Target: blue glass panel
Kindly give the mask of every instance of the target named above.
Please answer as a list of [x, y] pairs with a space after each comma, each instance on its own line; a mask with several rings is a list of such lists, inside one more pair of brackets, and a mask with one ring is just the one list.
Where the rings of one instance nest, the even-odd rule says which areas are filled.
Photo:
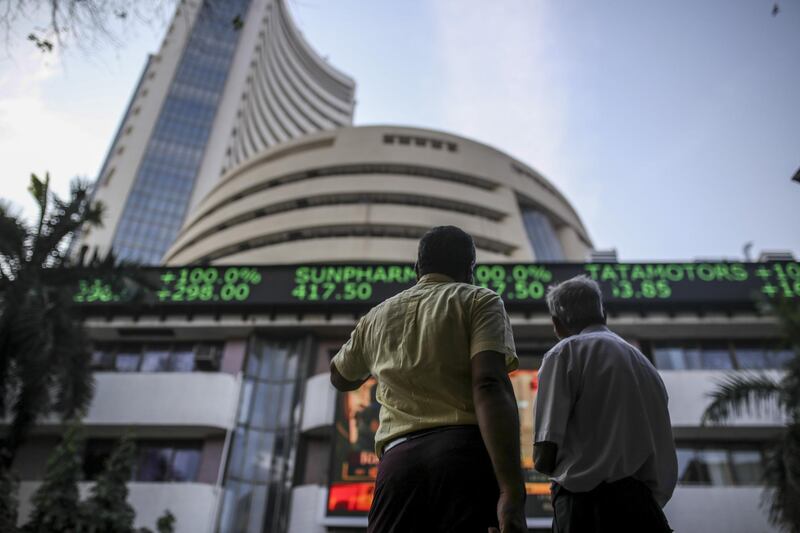
[[524, 207], [522, 210], [522, 216], [527, 235], [533, 249], [536, 261], [564, 261], [564, 256], [563, 249], [550, 220], [544, 213], [532, 208]]
[[201, 162], [239, 36], [232, 22], [235, 16], [246, 16], [249, 0], [206, 1], [202, 5], [146, 149], [114, 238], [113, 247], [120, 259], [135, 260], [144, 263], [157, 263], [174, 240], [185, 216], [194, 182]]

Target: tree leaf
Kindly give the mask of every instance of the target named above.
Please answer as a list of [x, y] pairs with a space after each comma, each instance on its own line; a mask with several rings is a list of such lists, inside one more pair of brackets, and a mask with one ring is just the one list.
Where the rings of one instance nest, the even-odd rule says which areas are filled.
[[781, 397], [781, 391], [780, 386], [776, 379], [766, 374], [746, 373], [731, 373], [716, 382], [716, 388], [708, 394], [712, 401], [703, 414], [701, 424], [725, 422], [734, 416], [738, 416], [745, 412], [750, 413], [757, 411], [763, 412], [767, 408], [780, 405]]

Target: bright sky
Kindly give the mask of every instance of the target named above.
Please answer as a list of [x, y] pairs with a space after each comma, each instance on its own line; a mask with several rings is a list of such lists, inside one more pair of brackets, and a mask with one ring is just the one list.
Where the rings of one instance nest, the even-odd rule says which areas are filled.
[[[316, 50], [358, 81], [356, 124], [406, 124], [446, 130], [491, 144], [538, 169], [564, 192], [581, 215], [598, 249], [616, 247], [622, 260], [693, 259], [699, 257], [742, 258], [742, 245], [752, 240], [755, 250], [790, 249], [800, 258], [800, 184], [789, 180], [800, 165], [800, 1], [780, 0], [781, 13], [771, 16], [773, 0], [673, 0], [669, 2], [616, 1], [464, 0], [288, 0], [295, 19]], [[61, 191], [73, 175], [95, 177], [148, 53], [157, 51], [162, 29], [141, 28], [120, 47], [89, 56], [76, 52], [43, 60], [25, 44], [11, 50], [12, 59], [0, 59], [0, 157], [3, 162], [3, 195], [33, 213], [25, 192], [29, 173], [49, 170]]]

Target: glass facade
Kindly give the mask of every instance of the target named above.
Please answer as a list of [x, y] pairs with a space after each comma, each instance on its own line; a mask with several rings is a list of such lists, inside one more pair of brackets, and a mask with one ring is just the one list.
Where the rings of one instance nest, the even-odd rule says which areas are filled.
[[765, 456], [761, 447], [742, 445], [721, 444], [705, 446], [686, 446], [678, 445], [677, 449], [678, 465], [678, 480], [681, 485], [728, 486], [759, 485], [763, 483]]
[[299, 400], [299, 387], [305, 377], [307, 362], [306, 342], [279, 342], [254, 339], [250, 344], [246, 362], [236, 426], [231, 443], [225, 478], [224, 497], [218, 532], [225, 533], [281, 532], [286, 530], [288, 516], [298, 428], [295, 417]]
[[232, 22], [236, 16], [244, 17], [250, 0], [205, 0], [202, 5], [140, 164], [132, 189], [128, 196], [112, 245], [119, 258], [146, 264], [157, 264], [172, 243], [182, 224], [198, 171], [240, 34]]
[[521, 207], [523, 222], [530, 243], [534, 251], [536, 262], [559, 261], [564, 261], [565, 257], [561, 244], [556, 234], [551, 221], [543, 212], [531, 207]]
[[[201, 460], [203, 443], [198, 440], [137, 440], [135, 444], [136, 452], [134, 460], [131, 480], [143, 482], [192, 482], [197, 480]], [[86, 445], [83, 467], [85, 480], [95, 480], [103, 470], [107, 461], [118, 441], [110, 439], [90, 439]]]
[[218, 371], [220, 367], [223, 348], [222, 343], [205, 342], [207, 343], [135, 343], [101, 344], [95, 346], [92, 352], [91, 366], [94, 371], [117, 372], [181, 372], [204, 371]]
[[652, 349], [655, 366], [661, 370], [722, 370], [739, 369], [743, 370], [758, 369], [782, 369], [794, 356], [792, 349], [773, 346], [763, 342], [754, 341], [750, 342], [740, 341], [729, 343], [723, 341], [702, 343], [684, 342], [654, 343]]

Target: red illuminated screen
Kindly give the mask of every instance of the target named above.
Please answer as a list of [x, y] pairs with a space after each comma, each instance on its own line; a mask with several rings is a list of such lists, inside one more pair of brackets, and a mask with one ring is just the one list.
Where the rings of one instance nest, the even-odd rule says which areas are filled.
[[[374, 452], [374, 435], [378, 426], [380, 407], [375, 398], [376, 382], [371, 378], [358, 390], [340, 395], [337, 407], [331, 478], [327, 508], [328, 516], [366, 516], [372, 501], [377, 470], [378, 459]], [[533, 411], [537, 385], [537, 370], [519, 370], [510, 375], [511, 380], [518, 403], [520, 420], [522, 459], [528, 496], [526, 507], [527, 516], [533, 518], [548, 518], [553, 515], [549, 497], [549, 481], [533, 469], [532, 451], [533, 439]]]

